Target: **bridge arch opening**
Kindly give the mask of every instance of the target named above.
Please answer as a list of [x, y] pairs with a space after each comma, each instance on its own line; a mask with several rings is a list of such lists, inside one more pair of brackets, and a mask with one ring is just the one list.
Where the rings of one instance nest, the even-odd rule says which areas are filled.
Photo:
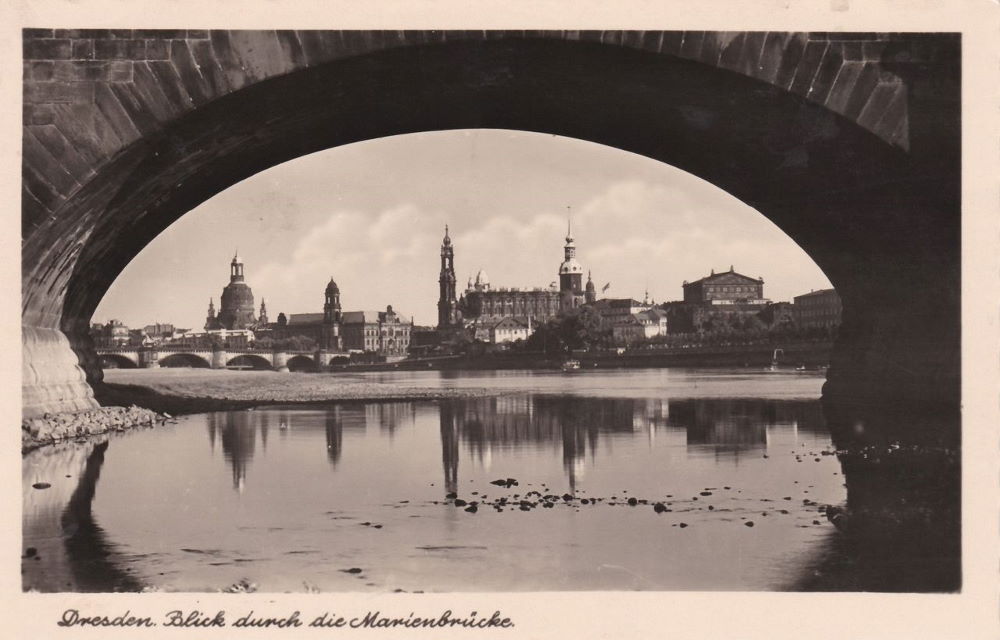
[[161, 368], [211, 368], [211, 363], [201, 356], [190, 353], [175, 353], [173, 354], [160, 354], [158, 361]]
[[303, 355], [296, 355], [289, 358], [286, 364], [291, 372], [314, 372], [318, 370], [315, 362], [311, 357]]
[[132, 360], [125, 356], [117, 354], [102, 354], [100, 357], [100, 362], [102, 369], [113, 369], [111, 368], [130, 369], [136, 368], [139, 366]]
[[[29, 326], [60, 328], [81, 360], [90, 383], [101, 379], [85, 330], [102, 295], [133, 256], [176, 219], [219, 191], [270, 166], [316, 151], [368, 139], [414, 132], [471, 128], [493, 128], [540, 132], [595, 142], [653, 158], [703, 178], [760, 211], [805, 250], [829, 278], [843, 298], [843, 326], [828, 387], [905, 398], [927, 393], [957, 401], [958, 282], [957, 172], [928, 172], [926, 158], [893, 146], [855, 122], [779, 86], [700, 62], [597, 43], [509, 38], [491, 41], [430, 44], [368, 53], [261, 80], [201, 106], [132, 144], [60, 208], [60, 225], [69, 232], [61, 243], [37, 232], [25, 243], [24, 323]], [[915, 301], [914, 288], [938, 303], [932, 307]], [[76, 238], [85, 238], [77, 253]]]
[[256, 354], [242, 354], [230, 359], [226, 363], [226, 368], [235, 369], [270, 370], [272, 368], [272, 364], [268, 359]]

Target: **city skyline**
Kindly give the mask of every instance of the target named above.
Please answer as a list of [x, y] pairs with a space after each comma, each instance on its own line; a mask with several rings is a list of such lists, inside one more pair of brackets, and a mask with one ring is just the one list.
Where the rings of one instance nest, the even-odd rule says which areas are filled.
[[[438, 255], [445, 224], [451, 229], [459, 293], [480, 269], [488, 273], [493, 287], [544, 288], [556, 280], [569, 215], [583, 268], [591, 272], [598, 290], [611, 283], [603, 296], [642, 298], [646, 290], [656, 302], [682, 299], [681, 284], [733, 266], [741, 273], [764, 278], [767, 298], [781, 301], [831, 284], [799, 246], [755, 210], [695, 176], [656, 161], [592, 143], [546, 135], [500, 130], [464, 130], [391, 137], [321, 152], [261, 172], [210, 199], [171, 226], [136, 257], [109, 290], [93, 316], [94, 323], [116, 319], [134, 327], [162, 321], [199, 331], [211, 297], [217, 304], [233, 253], [239, 249], [257, 305], [266, 300], [270, 316], [317, 311], [322, 305], [323, 288], [331, 276], [340, 284], [345, 306], [383, 310], [389, 304], [419, 325], [436, 324]], [[517, 260], [510, 259], [510, 248], [517, 246]]]

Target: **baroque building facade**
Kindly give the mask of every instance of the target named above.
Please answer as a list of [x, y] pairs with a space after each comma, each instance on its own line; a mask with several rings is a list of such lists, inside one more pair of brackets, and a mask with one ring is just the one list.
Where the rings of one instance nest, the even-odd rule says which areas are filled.
[[301, 336], [313, 340], [318, 348], [333, 352], [364, 352], [389, 357], [405, 356], [408, 352], [411, 338], [412, 323], [388, 305], [385, 311], [342, 311], [339, 287], [332, 277], [324, 289], [324, 304], [322, 313], [279, 314], [277, 323], [271, 325], [273, 338], [280, 340]]
[[596, 290], [589, 276], [585, 286], [583, 282], [584, 269], [577, 259], [575, 241], [568, 227], [563, 260], [557, 271], [559, 281], [547, 287], [522, 288], [493, 286], [486, 272], [480, 268], [474, 279], [470, 277], [466, 288], [456, 301], [455, 249], [446, 227], [441, 247], [441, 268], [439, 277], [438, 328], [439, 333], [460, 328], [466, 329], [477, 339], [492, 342], [507, 342], [527, 337], [535, 327], [560, 314], [596, 300]]
[[[205, 326], [205, 331], [217, 331], [223, 329], [230, 331], [235, 330], [251, 330], [258, 327], [258, 320], [255, 315], [253, 292], [245, 280], [243, 260], [236, 253], [230, 264], [230, 282], [224, 287], [220, 300], [220, 306], [217, 316], [212, 299], [210, 301]], [[261, 311], [266, 312], [263, 306]]]
[[765, 305], [770, 301], [764, 298], [763, 286], [764, 282], [763, 278], [754, 278], [737, 273], [731, 264], [730, 270], [726, 272], [716, 273], [712, 270], [710, 275], [690, 283], [686, 281], [683, 284], [683, 302], [688, 303], [714, 305], [726, 305], [730, 304], [749, 305]]

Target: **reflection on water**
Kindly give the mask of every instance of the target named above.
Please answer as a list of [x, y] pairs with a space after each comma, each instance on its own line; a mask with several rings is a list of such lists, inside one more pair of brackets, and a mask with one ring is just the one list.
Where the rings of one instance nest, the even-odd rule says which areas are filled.
[[[523, 447], [561, 450], [564, 473], [571, 487], [575, 486], [575, 477], [598, 448], [601, 438], [630, 437], [640, 433], [655, 439], [657, 431], [683, 435], [690, 450], [735, 455], [767, 448], [769, 430], [778, 427], [807, 432], [823, 438], [827, 435], [819, 402], [800, 400], [725, 399], [707, 398], [672, 400], [616, 398], [574, 398], [528, 395], [444, 400], [438, 403], [441, 451], [445, 486], [452, 492], [457, 487], [460, 444], [480, 463]], [[234, 489], [242, 490], [257, 441], [265, 451], [270, 427], [276, 421], [283, 437], [298, 429], [310, 429], [313, 416], [293, 407], [250, 411], [224, 412], [206, 414], [210, 448], [220, 441], [224, 457], [231, 467]], [[323, 410], [328, 460], [335, 468], [344, 451], [344, 431], [363, 433], [375, 430], [390, 437], [398, 428], [414, 425], [418, 410], [416, 402], [334, 405]]]
[[[142, 586], [135, 578], [119, 568], [114, 561], [117, 549], [94, 519], [92, 505], [109, 441], [103, 437], [83, 444], [63, 444], [33, 452], [23, 466], [25, 548], [32, 548], [33, 552], [25, 553], [24, 568], [24, 589], [29, 590], [54, 591], [137, 591]], [[43, 476], [52, 487], [46, 489], [36, 489], [32, 486]]]
[[[810, 501], [837, 504], [845, 498], [834, 456], [799, 459], [830, 445], [817, 400], [595, 397], [519, 393], [506, 396], [428, 402], [360, 403], [321, 407], [281, 407], [190, 416], [179, 424], [89, 443], [82, 459], [80, 446], [44, 449], [25, 456], [25, 546], [37, 546], [44, 560], [23, 559], [24, 587], [45, 590], [136, 590], [145, 585], [174, 590], [214, 590], [248, 577], [266, 590], [301, 590], [303, 583], [331, 591], [355, 590], [776, 589], [787, 587], [820, 551], [832, 528], [817, 525]], [[532, 489], [604, 501], [583, 508], [579, 500], [527, 512], [486, 508], [494, 499], [526, 494]], [[617, 495], [670, 502], [671, 512], [657, 515], [650, 506], [614, 506]], [[443, 496], [453, 492], [484, 505], [474, 516], [454, 507]], [[46, 493], [29, 488], [32, 481], [72, 475]], [[519, 487], [498, 488], [490, 481], [507, 477], [519, 480]], [[363, 579], [340, 570], [363, 566]]]

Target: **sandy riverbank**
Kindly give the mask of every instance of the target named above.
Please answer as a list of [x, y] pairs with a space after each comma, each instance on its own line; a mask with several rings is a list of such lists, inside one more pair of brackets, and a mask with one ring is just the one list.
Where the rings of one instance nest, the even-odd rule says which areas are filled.
[[381, 383], [350, 374], [321, 375], [301, 373], [280, 373], [269, 371], [233, 371], [225, 370], [168, 368], [164, 369], [119, 369], [105, 371], [105, 383], [96, 393], [103, 404], [136, 404], [158, 411], [185, 413], [246, 407], [265, 404], [330, 402], [335, 401], [385, 401], [428, 400], [459, 397], [483, 397], [499, 395], [505, 391], [483, 387], [442, 388]]

